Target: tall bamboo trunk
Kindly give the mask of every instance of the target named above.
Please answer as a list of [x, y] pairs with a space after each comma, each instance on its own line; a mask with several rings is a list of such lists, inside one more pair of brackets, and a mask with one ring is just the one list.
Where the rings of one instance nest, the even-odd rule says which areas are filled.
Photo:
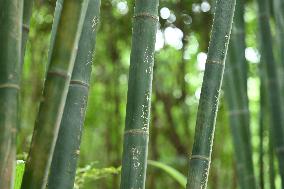
[[235, 0], [217, 0], [216, 9], [214, 17], [211, 39], [209, 46], [208, 55], [203, 81], [197, 116], [194, 141], [191, 157], [190, 157], [187, 189], [206, 189], [208, 177], [210, 167], [212, 148], [214, 135], [215, 125], [217, 113], [219, 94], [223, 76], [225, 60], [231, 31], [235, 6]]
[[153, 69], [154, 59], [155, 41], [158, 19], [158, 0], [136, 0], [135, 5], [133, 26], [132, 47], [130, 65], [128, 91], [125, 128], [124, 137], [123, 155], [122, 166], [121, 183], [120, 188], [123, 189], [145, 189], [146, 166], [148, 146], [150, 111], [152, 87]]
[[225, 88], [225, 96], [228, 103], [230, 122], [235, 154], [235, 159], [237, 166], [238, 183], [239, 183], [241, 189], [251, 189], [256, 188], [253, 166], [252, 155], [252, 149], [250, 129], [250, 125], [247, 89], [247, 63], [245, 57], [245, 50], [246, 46], [245, 42], [245, 38], [244, 7], [245, 5], [243, 0], [237, 0], [233, 26], [232, 30], [231, 41], [229, 47], [229, 53], [230, 55], [227, 59], [224, 90]]
[[283, 114], [282, 105], [281, 107], [282, 102], [280, 92], [280, 86], [278, 78], [277, 66], [274, 58], [272, 40], [269, 19], [270, 19], [269, 6], [269, 0], [258, 0], [258, 15], [260, 31], [262, 62], [263, 60], [264, 67], [267, 77], [268, 87], [267, 85], [268, 93], [267, 91], [268, 101], [268, 109], [270, 113], [271, 127], [273, 135], [275, 150], [277, 154], [279, 167], [279, 171], [281, 176], [282, 184], [282, 188], [284, 188], [284, 131]]
[[68, 189], [73, 188], [74, 184], [77, 162], [80, 150], [80, 142], [87, 103], [88, 95], [93, 59], [93, 54], [95, 49], [96, 33], [97, 25], [98, 27], [99, 18], [100, 0], [90, 0], [87, 11], [79, 44], [78, 53], [75, 62], [74, 68], [71, 79], [68, 93], [60, 128], [52, 161], [48, 184], [48, 189]]
[[[241, 189], [251, 189], [256, 188], [256, 185], [254, 175], [252, 158], [251, 143], [249, 136], [251, 135], [247, 133], [247, 127], [249, 127], [249, 123], [245, 116], [249, 112], [248, 107], [244, 108], [242, 102], [246, 102], [242, 99], [242, 93], [244, 93], [244, 88], [240, 88], [240, 84], [242, 84], [242, 80], [238, 80], [236, 77], [236, 69], [234, 63], [237, 63], [236, 58], [241, 55], [232, 55], [232, 48], [231, 47], [227, 56], [227, 60], [225, 72], [224, 86], [225, 92], [225, 97], [228, 105], [229, 113], [230, 125], [234, 148], [236, 165], [237, 171], [238, 183]], [[233, 43], [233, 41], [230, 42]]]
[[42, 101], [40, 105], [39, 111], [35, 125], [30, 151], [27, 161], [21, 188], [24, 189], [45, 189], [47, 177], [58, 133], [59, 127], [68, 90], [69, 83], [75, 60], [79, 40], [85, 15], [88, 0], [69, 0], [63, 2], [62, 13], [59, 22], [58, 28], [54, 42], [54, 50], [52, 51], [46, 79], [43, 94]]
[[16, 141], [16, 133], [18, 125], [18, 109], [19, 105], [18, 102], [20, 85], [20, 70], [21, 48], [21, 43], [22, 31], [21, 27], [22, 23], [22, 12], [23, 4], [21, 0], [0, 0], [0, 65], [0, 189], [13, 189], [14, 173], [15, 169]]

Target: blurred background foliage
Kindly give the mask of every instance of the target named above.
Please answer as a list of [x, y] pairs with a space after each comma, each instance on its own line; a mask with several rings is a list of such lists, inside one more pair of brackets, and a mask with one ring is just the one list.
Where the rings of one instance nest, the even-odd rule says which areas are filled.
[[[213, 1], [189, 0], [160, 0], [160, 22], [157, 35], [152, 104], [152, 119], [150, 127], [149, 159], [164, 163], [178, 170], [186, 176], [187, 171], [189, 154], [192, 146], [197, 109], [206, 57], [214, 6]], [[97, 37], [97, 44], [93, 67], [92, 77], [89, 100], [81, 147], [77, 182], [83, 189], [96, 188], [113, 189], [119, 186], [119, 173], [121, 162], [128, 76], [129, 61], [131, 44], [131, 32], [134, 1], [126, 0], [102, 0], [100, 27]], [[39, 105], [45, 72], [55, 1], [36, 1], [31, 22], [31, 27], [25, 60], [22, 82], [23, 87], [21, 97], [23, 105], [21, 112], [22, 119], [18, 139], [18, 159], [22, 159], [28, 151], [32, 132]], [[211, 168], [208, 185], [208, 189], [233, 189], [237, 188], [237, 179], [230, 131], [228, 122], [227, 109], [222, 92], [221, 95], [221, 103], [219, 109]], [[249, 66], [248, 91], [250, 103], [253, 155], [256, 177], [259, 175], [258, 164], [259, 139], [258, 134], [259, 126], [259, 81], [258, 70], [260, 58], [257, 42], [258, 35], [257, 29], [256, 6], [254, 2], [247, 1], [245, 14], [246, 30], [246, 58]], [[148, 166], [146, 188], [176, 188], [181, 187], [169, 175], [153, 166]], [[84, 176], [84, 170], [90, 170], [94, 172], [93, 176]], [[265, 180], [268, 181], [268, 165], [265, 165]], [[264, 144], [268, 147], [268, 134], [266, 130]], [[277, 175], [277, 184], [279, 185], [279, 179]]]

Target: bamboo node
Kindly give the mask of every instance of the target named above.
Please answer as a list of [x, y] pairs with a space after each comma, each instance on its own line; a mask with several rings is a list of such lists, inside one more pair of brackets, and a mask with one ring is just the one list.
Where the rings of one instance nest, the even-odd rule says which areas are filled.
[[150, 14], [146, 12], [142, 12], [140, 13], [139, 13], [133, 16], [133, 18], [138, 18], [145, 17], [153, 19], [158, 22], [159, 21], [159, 17], [155, 15]]
[[0, 84], [0, 89], [7, 88], [13, 89], [20, 90], [20, 89], [19, 85], [11, 83], [3, 83], [5, 84]]
[[148, 129], [147, 129], [141, 128], [143, 129], [131, 129], [124, 132], [124, 135], [130, 134], [131, 135], [135, 135], [140, 134], [145, 135], [149, 135]]
[[210, 162], [210, 157], [208, 157], [201, 155], [191, 155], [190, 160], [197, 159], [198, 160], [202, 160]]
[[206, 63], [211, 64], [222, 64], [223, 66], [223, 61], [209, 60], [207, 60]]
[[47, 71], [49, 72], [46, 74], [51, 75], [59, 76], [65, 78], [69, 78], [70, 76], [71, 75], [67, 72], [63, 70], [49, 70], [51, 71]]
[[76, 80], [71, 80], [70, 83], [70, 85], [79, 85], [85, 87], [89, 89], [89, 84], [82, 81]]

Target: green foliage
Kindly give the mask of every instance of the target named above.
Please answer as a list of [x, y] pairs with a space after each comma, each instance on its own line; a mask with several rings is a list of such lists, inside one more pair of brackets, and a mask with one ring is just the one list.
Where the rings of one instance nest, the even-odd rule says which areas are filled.
[[77, 171], [75, 180], [75, 184], [74, 188], [77, 189], [79, 189], [83, 187], [87, 179], [93, 180], [97, 180], [100, 179], [114, 175], [120, 174], [121, 170], [121, 167], [116, 168], [114, 167], [99, 168], [95, 168], [96, 163], [92, 163], [82, 168], [78, 168]]
[[25, 166], [25, 161], [21, 160], [17, 160], [16, 168], [16, 172], [15, 181], [14, 189], [20, 189], [21, 185], [24, 172]]
[[165, 172], [181, 185], [184, 188], [186, 188], [186, 176], [185, 176], [179, 172], [179, 171], [168, 165], [161, 162], [150, 160], [148, 160], [148, 163], [149, 165], [157, 168], [160, 169]]

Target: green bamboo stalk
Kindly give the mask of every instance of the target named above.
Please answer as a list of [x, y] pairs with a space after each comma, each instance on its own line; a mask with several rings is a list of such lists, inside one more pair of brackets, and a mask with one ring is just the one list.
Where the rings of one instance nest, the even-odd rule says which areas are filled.
[[[58, 28], [58, 26], [59, 24], [62, 11], [63, 5], [64, 0], [57, 0], [56, 3], [54, 14], [53, 22], [52, 27], [50, 41], [48, 53], [48, 59], [47, 63], [49, 64], [51, 61], [52, 53], [54, 48], [55, 40]], [[48, 67], [50, 65], [47, 65], [47, 69]]]
[[123, 157], [122, 164], [121, 183], [120, 188], [123, 189], [145, 189], [145, 181], [146, 173], [149, 131], [150, 111], [152, 87], [153, 70], [154, 60], [155, 40], [158, 21], [158, 0], [136, 0], [135, 4], [132, 43], [132, 49], [131, 53], [129, 77], [128, 92], [126, 114], [126, 123], [124, 135]]
[[51, 56], [44, 88], [42, 102], [41, 102], [33, 136], [29, 155], [27, 160], [21, 188], [24, 189], [43, 189], [46, 187], [46, 183], [48, 172], [50, 166], [53, 153], [65, 102], [68, 90], [71, 72], [72, 72], [75, 60], [79, 40], [86, 11], [86, 7], [88, 3], [88, 0], [69, 0], [63, 2], [62, 13], [59, 21], [58, 30], [54, 42], [54, 49]]
[[219, 93], [222, 81], [226, 56], [232, 25], [235, 6], [235, 0], [217, 0], [217, 1], [212, 30], [211, 39], [209, 46], [208, 55], [203, 81], [200, 100], [198, 110], [194, 141], [191, 158], [189, 164], [189, 169], [187, 185], [187, 189], [206, 189], [210, 165], [215, 126], [218, 104]]
[[284, 1], [282, 0], [273, 0], [273, 6], [276, 23], [276, 30], [277, 36], [278, 48], [279, 49], [278, 52], [280, 61], [283, 69], [284, 69], [284, 38], [283, 40], [284, 32]]
[[275, 183], [275, 173], [274, 158], [275, 160], [274, 156], [273, 135], [271, 131], [269, 131], [269, 152], [268, 150], [269, 156], [269, 179], [270, 189], [274, 189], [276, 188]]
[[[245, 117], [249, 111], [247, 108], [245, 110], [243, 107], [245, 101], [242, 98], [242, 93], [244, 93], [245, 89], [244, 87], [240, 87], [240, 83], [242, 86], [243, 80], [237, 80], [236, 74], [236, 65], [232, 65], [237, 62], [236, 60], [240, 55], [233, 54], [232, 48], [230, 48], [227, 56], [227, 60], [225, 72], [224, 86], [225, 92], [225, 97], [228, 105], [230, 121], [230, 125], [233, 142], [234, 149], [235, 153], [235, 158], [237, 170], [238, 182], [240, 189], [251, 189], [256, 188], [255, 178], [254, 175], [252, 157], [251, 146], [251, 142], [248, 137], [251, 135], [247, 133], [247, 127], [249, 127], [249, 123]], [[233, 41], [231, 41], [230, 46], [233, 45]]]
[[68, 93], [66, 102], [57, 140], [50, 171], [48, 183], [48, 189], [68, 189], [73, 188], [74, 184], [77, 162], [80, 150], [80, 143], [86, 108], [92, 67], [93, 55], [95, 49], [96, 35], [96, 30], [98, 25], [99, 19], [100, 0], [90, 0], [87, 11], [79, 44], [78, 52], [73, 70]]
[[24, 0], [23, 11], [23, 15], [22, 32], [22, 52], [21, 50], [22, 56], [22, 65], [24, 61], [25, 50], [26, 48], [26, 44], [28, 39], [30, 27], [30, 19], [32, 15], [33, 1], [34, 0]]
[[281, 104], [282, 104], [280, 92], [280, 86], [278, 78], [277, 66], [274, 57], [273, 50], [272, 39], [269, 20], [270, 16], [269, 7], [269, 0], [258, 0], [258, 16], [260, 31], [261, 51], [262, 55], [262, 59], [267, 77], [267, 81], [268, 83], [267, 87], [268, 91], [267, 93], [268, 99], [268, 109], [270, 113], [271, 129], [273, 134], [275, 150], [278, 158], [279, 170], [282, 182], [282, 188], [284, 188], [284, 133], [283, 112]]
[[15, 168], [16, 148], [16, 133], [18, 125], [18, 109], [19, 105], [18, 103], [20, 84], [20, 69], [21, 47], [21, 43], [22, 31], [21, 27], [22, 23], [22, 14], [23, 4], [21, 0], [0, 0], [0, 49], [0, 120], [0, 189], [12, 189], [13, 185]]
[[224, 87], [225, 91], [225, 96], [228, 104], [230, 120], [231, 130], [233, 141], [237, 167], [238, 182], [241, 189], [251, 189], [256, 188], [256, 184], [254, 175], [254, 171], [253, 167], [251, 141], [249, 111], [248, 105], [247, 84], [247, 63], [245, 57], [245, 49], [246, 47], [245, 40], [244, 7], [245, 5], [243, 0], [237, 0], [236, 5], [233, 28], [232, 27], [231, 41], [229, 47], [229, 52], [230, 56], [227, 59], [225, 75], [225, 83]]
[[266, 105], [265, 100], [265, 85], [263, 79], [261, 79], [260, 90], [260, 105], [259, 122], [259, 136], [260, 140], [259, 151], [259, 183], [260, 189], [264, 189], [264, 133], [265, 127], [264, 129], [265, 121], [265, 109]]

